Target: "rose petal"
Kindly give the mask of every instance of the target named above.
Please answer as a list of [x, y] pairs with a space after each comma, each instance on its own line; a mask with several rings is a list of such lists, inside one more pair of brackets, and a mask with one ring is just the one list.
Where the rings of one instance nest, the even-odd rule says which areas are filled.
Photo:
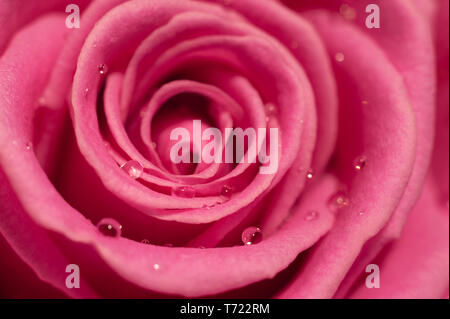
[[[345, 60], [341, 62], [335, 61], [335, 71], [340, 88], [342, 105], [345, 116], [339, 146], [339, 171], [346, 183], [351, 184], [350, 193], [351, 205], [340, 212], [336, 224], [327, 236], [317, 245], [296, 279], [278, 296], [284, 298], [331, 298], [341, 281], [358, 255], [364, 243], [385, 225], [401, 199], [411, 173], [415, 151], [415, 135], [414, 114], [411, 110], [406, 90], [400, 76], [386, 58], [380, 49], [354, 28], [327, 14], [318, 12], [310, 17], [328, 47], [330, 56], [334, 57], [337, 52], [344, 52]], [[354, 177], [353, 159], [362, 154], [366, 156], [369, 164], [359, 176]], [[364, 99], [370, 102], [372, 109], [366, 108], [360, 103]], [[360, 120], [360, 124], [356, 127], [354, 117]], [[348, 144], [352, 139], [355, 144]], [[373, 112], [375, 108], [380, 111]], [[356, 135], [357, 139], [351, 138]]]

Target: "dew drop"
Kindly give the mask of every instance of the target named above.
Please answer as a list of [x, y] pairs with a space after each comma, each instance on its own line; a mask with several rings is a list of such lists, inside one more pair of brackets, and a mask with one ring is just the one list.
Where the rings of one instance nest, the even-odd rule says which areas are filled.
[[105, 75], [108, 71], [108, 69], [106, 65], [104, 64], [102, 64], [98, 66], [98, 70], [100, 74], [101, 75]]
[[131, 160], [127, 162], [120, 166], [131, 178], [135, 179], [139, 178], [142, 174], [144, 170], [144, 168], [141, 163], [135, 160]]
[[142, 245], [143, 244], [148, 244], [146, 245], [150, 244], [150, 241], [148, 239], [145, 239], [141, 240]]
[[153, 266], [154, 270], [159, 270], [160, 269], [160, 265], [158, 264], [154, 264]]
[[356, 171], [361, 171], [366, 167], [367, 163], [367, 158], [364, 156], [360, 156], [354, 160], [354, 167]]
[[349, 199], [344, 192], [340, 191], [335, 194], [331, 196], [329, 200], [328, 205], [332, 210], [339, 209], [346, 207], [350, 204], [350, 200]]
[[262, 241], [262, 233], [260, 229], [260, 228], [252, 226], [245, 229], [242, 234], [241, 238], [244, 245], [248, 245], [257, 244]]
[[338, 62], [343, 62], [345, 58], [344, 54], [341, 52], [339, 52], [335, 54], [335, 60]]
[[232, 188], [226, 185], [224, 185], [221, 190], [221, 197], [226, 199], [230, 199], [230, 198], [232, 194], [232, 190], [233, 192]]
[[315, 175], [315, 171], [313, 169], [309, 169], [307, 172], [307, 173], [306, 177], [310, 180], [313, 179], [314, 175]]
[[25, 146], [26, 150], [31, 150], [33, 146], [32, 142], [27, 142]]
[[367, 100], [363, 100], [361, 103], [364, 105], [368, 105], [368, 101]]
[[308, 212], [305, 216], [305, 220], [308, 221], [316, 220], [319, 216], [319, 213], [316, 211], [312, 211]]
[[172, 196], [180, 197], [185, 198], [194, 198], [196, 194], [196, 192], [194, 188], [188, 186], [184, 186], [182, 187], [178, 187], [172, 188], [172, 193], [171, 191]]
[[97, 226], [98, 229], [103, 235], [111, 237], [120, 237], [121, 235], [122, 230], [122, 226], [115, 220], [111, 218], [103, 218], [105, 219], [101, 219]]

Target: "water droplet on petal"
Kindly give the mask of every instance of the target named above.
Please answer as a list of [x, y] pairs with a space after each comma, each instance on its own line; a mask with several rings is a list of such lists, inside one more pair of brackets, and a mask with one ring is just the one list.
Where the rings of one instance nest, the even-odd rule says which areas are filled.
[[226, 185], [224, 185], [221, 190], [221, 197], [226, 199], [230, 199], [230, 198], [232, 194], [232, 190], [233, 192], [232, 188]]
[[307, 173], [306, 177], [310, 180], [314, 177], [315, 173], [316, 172], [312, 169], [309, 169], [307, 172]]
[[121, 167], [131, 178], [135, 179], [139, 178], [142, 174], [144, 170], [144, 168], [141, 163], [135, 160], [131, 160], [121, 165]]
[[178, 187], [172, 188], [172, 192], [171, 192], [173, 196], [185, 198], [194, 198], [196, 194], [196, 192], [194, 188], [188, 186], [184, 186], [182, 187]]
[[350, 200], [349, 199], [344, 192], [340, 191], [330, 197], [328, 204], [330, 208], [330, 209], [334, 210], [336, 209], [340, 209], [349, 205], [350, 204]]
[[27, 142], [25, 146], [26, 148], [26, 150], [31, 150], [33, 146], [32, 142]]
[[154, 270], [159, 270], [160, 269], [160, 265], [158, 264], [154, 264], [153, 266]]
[[319, 216], [319, 213], [316, 211], [312, 211], [308, 212], [305, 216], [305, 220], [308, 221], [316, 220]]
[[335, 54], [335, 60], [338, 62], [343, 62], [345, 59], [345, 55], [341, 52], [339, 52]]
[[108, 69], [106, 65], [104, 64], [102, 64], [98, 66], [98, 68], [100, 75], [105, 75], [108, 71]]
[[242, 234], [241, 238], [244, 245], [249, 245], [256, 244], [262, 241], [262, 231], [257, 227], [252, 226], [245, 229]]
[[368, 101], [364, 100], [361, 102], [363, 105], [368, 105]]
[[106, 236], [113, 237], [120, 237], [121, 235], [122, 230], [122, 226], [115, 220], [111, 218], [105, 218], [101, 220], [100, 221], [97, 225], [98, 230], [104, 235]]
[[144, 239], [140, 241], [142, 242], [140, 243], [145, 244], [150, 244], [150, 241], [148, 239]]
[[356, 158], [354, 162], [354, 167], [356, 171], [361, 171], [366, 167], [367, 163], [367, 158], [365, 156], [361, 156], [357, 158]]

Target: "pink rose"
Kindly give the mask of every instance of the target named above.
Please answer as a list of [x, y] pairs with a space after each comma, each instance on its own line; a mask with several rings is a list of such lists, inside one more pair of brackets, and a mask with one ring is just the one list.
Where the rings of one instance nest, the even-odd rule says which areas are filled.
[[[448, 1], [402, 0], [284, 0], [169, 0], [137, 1], [114, 0], [76, 1], [81, 17], [78, 29], [76, 9], [65, 10], [73, 1], [0, 0], [0, 194], [0, 296], [5, 297], [72, 297], [76, 298], [133, 297], [390, 298], [448, 298], [449, 278], [448, 166], [449, 162]], [[278, 143], [267, 133], [266, 142], [276, 150], [277, 170], [269, 174], [259, 174], [263, 162], [219, 163], [174, 163], [171, 157], [173, 128], [182, 128], [193, 134], [192, 122], [200, 118], [202, 134], [209, 128], [278, 128]], [[79, 287], [70, 277], [70, 264], [79, 268]], [[205, 150], [192, 143], [192, 158]]]

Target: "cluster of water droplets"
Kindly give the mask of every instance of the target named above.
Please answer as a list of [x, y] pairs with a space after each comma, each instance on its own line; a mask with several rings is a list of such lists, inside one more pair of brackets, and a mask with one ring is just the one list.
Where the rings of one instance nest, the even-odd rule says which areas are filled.
[[[346, 192], [342, 190], [340, 190], [330, 196], [327, 204], [330, 211], [335, 212], [347, 207], [351, 204], [350, 199]], [[362, 155], [354, 159], [352, 166], [355, 171], [359, 173], [363, 171], [367, 166], [367, 157]], [[312, 221], [318, 219], [319, 215], [318, 211], [310, 211], [305, 214], [304, 219], [308, 221]], [[315, 176], [315, 172], [312, 168], [306, 171], [306, 176], [307, 180], [313, 180]], [[363, 216], [366, 212], [359, 212], [358, 215]], [[367, 101], [363, 101], [363, 104], [367, 104]]]
[[[105, 236], [115, 238], [121, 237], [122, 233], [122, 226], [119, 222], [112, 218], [102, 218], [97, 224], [97, 228], [100, 233]], [[161, 266], [157, 263], [156, 263], [152, 266], [155, 271], [160, 270]], [[143, 239], [140, 243], [147, 245], [148, 245], [152, 243], [147, 239]]]
[[[105, 236], [114, 237], [120, 237], [122, 232], [122, 227], [116, 220], [109, 218], [103, 218], [97, 225], [98, 230]], [[263, 234], [260, 227], [252, 226], [245, 229], [241, 235], [241, 240], [244, 245], [254, 245], [260, 243], [263, 239]], [[328, 206], [331, 210], [335, 211], [343, 208], [349, 206], [350, 200], [346, 193], [341, 190], [329, 197]], [[120, 166], [131, 178], [136, 179], [140, 178], [144, 171], [143, 165], [138, 161], [134, 160], [130, 160]], [[171, 188], [171, 195], [175, 197], [184, 198], [196, 198], [196, 189], [190, 186], [181, 186]], [[353, 163], [353, 167], [357, 172], [363, 171], [367, 164], [367, 158], [364, 156], [358, 156]], [[225, 200], [229, 200], [233, 193], [233, 189], [226, 184], [221, 188], [220, 197]], [[276, 113], [276, 109], [275, 105], [271, 103], [266, 103], [265, 108], [267, 122]], [[307, 212], [304, 216], [304, 220], [309, 221], [317, 220], [320, 216], [318, 211], [313, 210]], [[353, 19], [353, 12], [352, 8], [346, 7], [341, 7], [341, 14], [346, 18]], [[98, 66], [98, 73], [102, 76], [107, 75], [108, 69], [104, 63]], [[343, 62], [345, 58], [344, 53], [337, 52], [334, 59], [338, 62]], [[315, 176], [315, 170], [311, 168], [306, 173], [307, 180], [312, 180]], [[140, 243], [148, 245], [152, 243], [147, 239], [143, 239]], [[213, 205], [205, 205], [204, 208], [209, 209], [221, 203], [220, 202]], [[293, 41], [291, 47], [295, 49], [298, 47], [298, 42]], [[32, 148], [32, 143], [30, 142], [25, 146], [28, 151]], [[152, 268], [159, 270], [160, 264], [154, 264]], [[173, 247], [173, 244], [165, 244], [164, 247]], [[90, 89], [85, 88], [86, 97]], [[156, 143], [152, 142], [152, 146], [156, 149]], [[362, 101], [362, 104], [367, 105], [368, 101]], [[199, 246], [198, 249], [204, 249], [204, 246]], [[359, 215], [364, 215], [364, 212], [360, 212]]]

